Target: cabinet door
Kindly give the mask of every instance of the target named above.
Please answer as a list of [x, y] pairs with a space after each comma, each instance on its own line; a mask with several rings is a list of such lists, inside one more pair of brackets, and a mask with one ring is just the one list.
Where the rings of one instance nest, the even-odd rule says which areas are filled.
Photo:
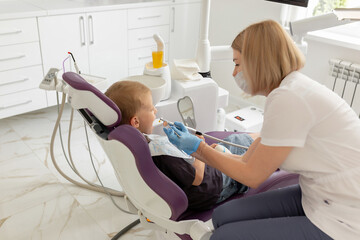
[[[86, 29], [86, 20], [84, 14], [72, 14], [70, 15], [48, 16], [38, 18], [40, 40], [44, 70], [46, 74], [50, 68], [57, 68], [62, 69], [64, 59], [68, 56], [68, 52], [72, 52], [81, 72], [89, 73], [88, 56], [86, 41], [87, 41]], [[75, 71], [69, 60], [67, 60], [65, 67], [65, 71]]]
[[196, 52], [199, 35], [200, 16], [201, 12], [200, 9], [201, 3], [189, 3], [185, 4], [174, 4], [171, 8], [170, 40], [170, 46], [169, 59], [170, 63], [173, 59], [194, 59], [196, 55]]
[[86, 14], [86, 18], [88, 25], [89, 60], [90, 70], [90, 74], [107, 78], [109, 84], [115, 82], [128, 75], [127, 46], [127, 17], [126, 10], [120, 10], [118, 11], [113, 11], [90, 13]]

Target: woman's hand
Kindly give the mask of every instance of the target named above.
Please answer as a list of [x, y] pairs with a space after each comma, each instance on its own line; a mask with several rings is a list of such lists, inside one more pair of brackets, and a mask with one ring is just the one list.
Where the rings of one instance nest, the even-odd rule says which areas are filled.
[[170, 126], [170, 128], [163, 128], [163, 130], [168, 137], [170, 142], [175, 145], [175, 146], [189, 155], [197, 151], [201, 141], [203, 141], [203, 140], [189, 133], [187, 129], [183, 124], [179, 122], [175, 122], [174, 125], [176, 126]]

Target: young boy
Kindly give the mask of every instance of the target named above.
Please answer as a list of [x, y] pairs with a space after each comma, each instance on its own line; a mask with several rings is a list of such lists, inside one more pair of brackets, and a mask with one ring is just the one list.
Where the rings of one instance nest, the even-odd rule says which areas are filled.
[[[188, 208], [195, 210], [203, 210], [211, 208], [215, 204], [225, 200], [234, 194], [247, 191], [247, 187], [223, 174], [218, 170], [207, 165], [199, 160], [193, 158], [181, 152], [169, 142], [166, 136], [151, 135], [153, 127], [153, 123], [156, 118], [156, 109], [153, 104], [151, 92], [149, 88], [139, 82], [129, 81], [120, 81], [115, 83], [106, 91], [105, 95], [111, 99], [119, 108], [122, 114], [121, 124], [130, 124], [144, 134], [148, 141], [154, 163], [163, 173], [180, 187], [186, 193], [188, 200]], [[253, 140], [248, 134], [238, 134], [238, 143], [250, 146]]]

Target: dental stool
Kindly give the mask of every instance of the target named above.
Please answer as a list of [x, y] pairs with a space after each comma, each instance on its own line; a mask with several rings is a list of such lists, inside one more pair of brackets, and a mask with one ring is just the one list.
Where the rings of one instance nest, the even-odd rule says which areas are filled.
[[[140, 221], [144, 227], [165, 232], [172, 232], [176, 234], [182, 239], [209, 239], [212, 230], [204, 222], [211, 219], [212, 210], [197, 212], [187, 210], [188, 201], [184, 192], [158, 169], [153, 162], [147, 142], [143, 135], [136, 129], [129, 125], [119, 125], [121, 118], [121, 112], [115, 104], [99, 90], [87, 82], [78, 74], [71, 72], [63, 73], [63, 79], [67, 84], [68, 101], [74, 109], [77, 109], [94, 132], [108, 157], [114, 169], [117, 178], [125, 194], [124, 200], [127, 206], [126, 210], [139, 215]], [[280, 170], [272, 174], [259, 188], [251, 189], [246, 193], [234, 196], [226, 201], [237, 198], [249, 196], [261, 192], [298, 183], [298, 176]], [[223, 138], [232, 133], [227, 132], [213, 132], [209, 134]]]

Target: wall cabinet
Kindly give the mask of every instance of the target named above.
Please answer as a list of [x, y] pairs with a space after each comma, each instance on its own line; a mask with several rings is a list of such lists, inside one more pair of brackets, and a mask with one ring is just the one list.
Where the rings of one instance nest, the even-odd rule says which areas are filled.
[[[127, 15], [126, 10], [120, 10], [118, 11], [111, 11], [81, 14], [76, 14], [53, 16], [39, 17], [38, 21], [39, 25], [40, 40], [42, 49], [43, 64], [45, 73], [52, 67], [56, 67], [61, 69], [65, 66], [65, 71], [73, 70], [74, 72], [70, 59], [62, 66], [64, 59], [68, 56], [67, 52], [72, 52], [81, 72], [98, 76], [107, 77], [109, 85], [128, 75], [127, 46]], [[48, 94], [48, 105], [52, 105], [56, 104], [56, 98], [52, 96], [54, 94]]]

